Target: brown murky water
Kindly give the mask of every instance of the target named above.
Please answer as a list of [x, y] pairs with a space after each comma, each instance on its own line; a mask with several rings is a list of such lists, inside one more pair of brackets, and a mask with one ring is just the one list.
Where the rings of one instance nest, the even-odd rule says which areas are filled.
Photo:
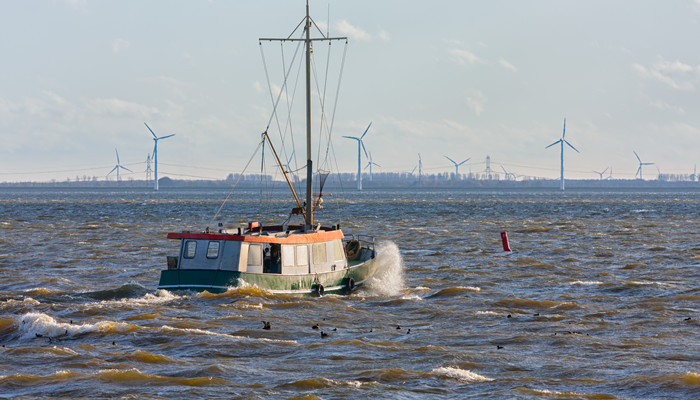
[[[276, 295], [254, 288], [232, 289], [223, 294], [157, 291], [156, 286], [167, 255], [176, 251], [178, 244], [165, 239], [166, 232], [207, 227], [226, 191], [164, 190], [156, 194], [146, 190], [4, 190], [0, 191], [0, 363], [0, 398], [262, 398], [495, 398], [557, 399], [700, 398], [700, 192], [494, 191], [394, 191], [347, 193], [344, 200], [328, 201], [325, 219], [330, 223], [340, 222], [347, 234], [373, 232], [380, 242], [381, 277], [353, 295], [300, 298]], [[288, 206], [283, 191], [264, 203], [246, 200], [260, 192], [237, 192], [220, 219], [232, 227], [261, 211], [283, 216]], [[507, 229], [514, 253], [502, 253], [499, 232]], [[261, 320], [271, 321], [272, 329], [263, 331]], [[315, 323], [329, 336], [321, 337]]]

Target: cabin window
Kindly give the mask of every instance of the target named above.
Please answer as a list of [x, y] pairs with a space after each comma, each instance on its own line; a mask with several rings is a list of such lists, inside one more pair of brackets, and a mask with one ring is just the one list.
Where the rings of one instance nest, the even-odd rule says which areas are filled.
[[327, 252], [326, 250], [327, 246], [325, 242], [321, 243], [316, 243], [312, 245], [313, 263], [316, 264], [323, 264], [327, 262]]
[[334, 240], [332, 243], [334, 259], [334, 261], [343, 261], [344, 259], [344, 251], [341, 244], [340, 240]]
[[296, 248], [296, 265], [301, 266], [309, 265], [308, 264], [308, 249], [306, 245], [297, 245]]
[[262, 265], [262, 246], [259, 244], [250, 244], [248, 250], [248, 259], [247, 266], [258, 266]]
[[185, 258], [186, 258], [190, 259], [195, 257], [196, 252], [197, 242], [193, 240], [189, 240], [185, 242], [185, 250], [183, 256]]
[[219, 250], [220, 246], [220, 242], [216, 241], [210, 241], [208, 244], [207, 254], [206, 257], [210, 259], [213, 259], [218, 258]]

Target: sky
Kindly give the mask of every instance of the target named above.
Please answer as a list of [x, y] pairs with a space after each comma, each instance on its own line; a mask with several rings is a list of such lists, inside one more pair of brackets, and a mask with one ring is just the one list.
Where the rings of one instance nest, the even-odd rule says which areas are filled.
[[[487, 155], [496, 173], [506, 169], [521, 176], [551, 178], [559, 177], [559, 147], [544, 148], [560, 138], [566, 117], [566, 139], [581, 153], [565, 148], [566, 178], [598, 179], [596, 172], [611, 167], [613, 179], [634, 179], [638, 164], [633, 151], [652, 166], [643, 167], [645, 180], [664, 174], [691, 174], [700, 157], [700, 51], [700, 0], [536, 0], [453, 1], [371, 0], [310, 0], [311, 15], [321, 30], [349, 38], [348, 44], [314, 45], [315, 81], [313, 115], [320, 115], [318, 103], [325, 101], [327, 122], [332, 120], [331, 148], [321, 139], [314, 143], [314, 151], [330, 149], [332, 170], [349, 173], [357, 170], [357, 143], [341, 136], [360, 136], [372, 122], [363, 142], [377, 164], [373, 172], [410, 172], [422, 157], [424, 174], [454, 172], [454, 166], [444, 156], [460, 161], [469, 158], [459, 173], [483, 173]], [[127, 179], [145, 179], [146, 159], [154, 147], [144, 121], [160, 136], [176, 134], [159, 142], [159, 177], [186, 179], [223, 179], [230, 173], [261, 171], [259, 161], [248, 164], [269, 121], [273, 128], [287, 119], [287, 106], [281, 104], [274, 119], [269, 78], [275, 98], [284, 81], [282, 72], [294, 55], [294, 47], [258, 42], [259, 37], [288, 37], [305, 14], [303, 0], [224, 1], [28, 0], [0, 2], [0, 182], [44, 181], [94, 177], [104, 179], [116, 163], [116, 148], [122, 165], [134, 171], [121, 175]], [[294, 144], [287, 138], [281, 152], [298, 166], [304, 165], [303, 113], [293, 113], [302, 126], [293, 128]], [[290, 70], [286, 94], [300, 104], [304, 91], [297, 88], [296, 70]], [[333, 72], [324, 74], [327, 59]], [[274, 141], [282, 136], [270, 131]]]

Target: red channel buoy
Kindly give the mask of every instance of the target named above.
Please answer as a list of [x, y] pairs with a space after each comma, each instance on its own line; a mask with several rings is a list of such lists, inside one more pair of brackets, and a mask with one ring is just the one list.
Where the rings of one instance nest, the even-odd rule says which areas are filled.
[[502, 231], [504, 232], [501, 232], [501, 236], [503, 248], [504, 253], [505, 252], [509, 252], [513, 251], [510, 248], [509, 243], [508, 236], [506, 231]]

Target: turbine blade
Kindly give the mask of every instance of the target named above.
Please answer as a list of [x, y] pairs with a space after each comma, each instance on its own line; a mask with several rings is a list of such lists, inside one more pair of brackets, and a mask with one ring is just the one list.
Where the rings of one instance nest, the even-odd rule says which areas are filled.
[[454, 160], [449, 157], [445, 155], [443, 156], [446, 158], [454, 164], [457, 165], [457, 164]]
[[373, 162], [372, 164], [378, 167], [380, 167], [382, 166], [378, 164]]
[[372, 122], [370, 122], [370, 123], [360, 138], [361, 139], [365, 136], [371, 126]]
[[119, 164], [120, 163], [119, 158], [118, 152], [116, 148], [115, 147], [115, 152], [117, 160], [117, 164]]
[[118, 166], [116, 166], [106, 175], [108, 176], [113, 172], [116, 170], [117, 170]]
[[366, 157], [369, 157], [364, 145], [363, 141], [361, 140], [359, 140], [359, 144], [360, 143], [362, 148], [364, 152]]
[[579, 153], [580, 153], [575, 147], [568, 142], [569, 141], [564, 140], [564, 144], [565, 143], [570, 147]]
[[555, 142], [545, 147], [545, 149], [553, 146], [556, 144], [560, 143], [563, 140], [561, 139], [560, 139]]
[[636, 151], [633, 150], [633, 152], [640, 163], [641, 163], [641, 159], [640, 158], [636, 152]]
[[459, 166], [465, 163], [471, 159], [469, 158], [466, 159], [457, 165]]
[[565, 116], [563, 125], [563, 129], [562, 140], [565, 136], [566, 120], [566, 118]]
[[176, 135], [174, 134], [170, 134], [172, 135], [169, 135], [157, 138], [158, 140], [168, 138]]
[[609, 168], [610, 167], [606, 167], [606, 169], [600, 173], [601, 175], [605, 173]]
[[155, 138], [157, 139], [157, 137], [155, 133], [153, 131], [147, 124], [148, 123], [144, 122], [145, 125], [152, 134], [154, 137]]
[[133, 171], [127, 168], [120, 165], [119, 166], [119, 167], [130, 172], [134, 172]]
[[356, 137], [346, 136], [341, 136], [344, 138], [352, 139], [357, 140], [359, 141], [360, 139]]

